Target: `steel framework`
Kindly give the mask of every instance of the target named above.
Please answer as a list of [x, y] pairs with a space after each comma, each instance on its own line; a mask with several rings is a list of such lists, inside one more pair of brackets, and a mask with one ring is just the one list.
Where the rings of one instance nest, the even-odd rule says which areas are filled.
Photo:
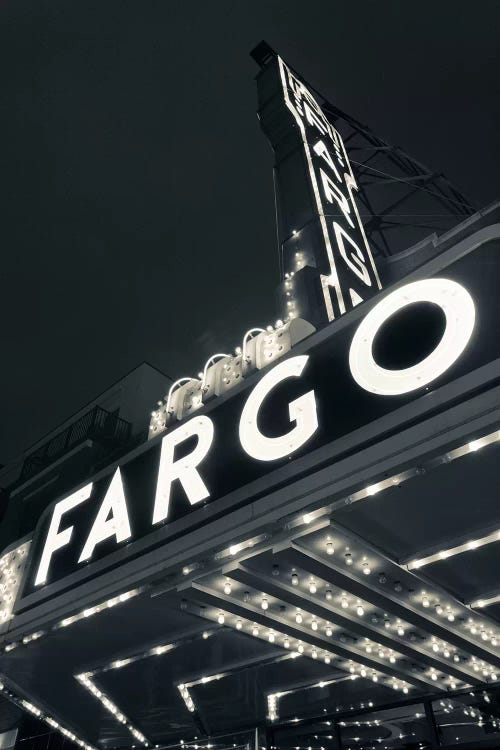
[[[387, 257], [420, 241], [433, 232], [442, 233], [476, 212], [476, 208], [450, 182], [442, 173], [436, 172], [415, 159], [398, 146], [393, 146], [373, 132], [370, 128], [332, 104], [306, 80], [306, 85], [314, 92], [320, 105], [342, 136], [359, 186], [358, 198], [362, 208], [360, 213], [369, 242], [375, 255]], [[250, 54], [262, 69], [276, 53], [266, 42], [262, 42]]]

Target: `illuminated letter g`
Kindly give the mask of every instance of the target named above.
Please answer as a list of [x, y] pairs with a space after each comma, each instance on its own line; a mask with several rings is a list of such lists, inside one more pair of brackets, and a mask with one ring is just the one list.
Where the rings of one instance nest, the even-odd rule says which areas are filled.
[[290, 432], [278, 437], [267, 437], [260, 432], [258, 425], [258, 413], [265, 398], [279, 383], [288, 378], [300, 376], [308, 360], [308, 356], [300, 355], [286, 360], [274, 367], [255, 387], [251, 393], [244, 407], [239, 424], [239, 436], [241, 444], [246, 453], [253, 458], [264, 461], [270, 461], [285, 457], [297, 450], [309, 440], [318, 427], [315, 396], [312, 390], [293, 401], [289, 405], [290, 422], [295, 422], [296, 426]]

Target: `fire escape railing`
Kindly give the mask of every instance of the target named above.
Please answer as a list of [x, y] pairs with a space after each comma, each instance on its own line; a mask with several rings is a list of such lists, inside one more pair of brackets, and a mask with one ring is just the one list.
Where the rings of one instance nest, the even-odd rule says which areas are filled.
[[27, 480], [65, 455], [73, 448], [87, 439], [92, 439], [105, 444], [118, 445], [127, 443], [130, 436], [131, 426], [129, 422], [98, 406], [95, 406], [80, 418], [28, 455], [24, 461], [19, 480]]

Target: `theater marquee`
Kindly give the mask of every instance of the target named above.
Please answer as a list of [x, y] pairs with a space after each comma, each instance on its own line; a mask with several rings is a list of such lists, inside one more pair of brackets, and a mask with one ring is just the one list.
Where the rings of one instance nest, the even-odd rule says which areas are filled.
[[37, 530], [25, 594], [34, 592], [83, 567], [91, 574], [90, 562], [104, 558], [121, 545], [131, 545], [161, 525], [172, 524], [191, 513], [196, 521], [196, 512], [201, 506], [218, 501], [265, 476], [269, 487], [283, 480], [279, 470], [286, 466], [289, 482], [294, 478], [294, 458], [313, 453], [335, 440], [417, 398], [430, 398], [434, 389], [500, 356], [500, 344], [495, 327], [486, 323], [495, 319], [496, 300], [484, 292], [481, 260], [500, 273], [500, 266], [491, 243], [450, 264], [433, 278], [423, 278], [405, 283], [345, 317], [342, 325], [327, 336], [320, 331], [299, 344], [279, 362], [249, 377], [240, 386], [149, 443], [140, 453], [108, 474], [56, 501], [41, 521]]

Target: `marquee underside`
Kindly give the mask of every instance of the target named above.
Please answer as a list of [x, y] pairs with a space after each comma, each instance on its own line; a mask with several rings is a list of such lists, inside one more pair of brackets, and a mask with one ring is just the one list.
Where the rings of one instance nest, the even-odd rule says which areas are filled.
[[[220, 553], [217, 565], [206, 557], [196, 561], [197, 569], [171, 570], [160, 576], [141, 575], [138, 563], [133, 597], [60, 626], [77, 602], [30, 626], [44, 634], [1, 655], [8, 689], [43, 709], [88, 742], [110, 748], [142, 745], [127, 727], [134, 726], [151, 745], [189, 743], [262, 725], [270, 715], [275, 725], [290, 722], [292, 737], [281, 742], [299, 747], [309, 731], [322, 732], [321, 745], [329, 744], [323, 717], [333, 714], [347, 721], [361, 711], [434, 694], [438, 698], [495, 684], [500, 673], [500, 603], [496, 603], [500, 543], [487, 536], [500, 529], [496, 484], [500, 447], [491, 423], [481, 444], [476, 431], [472, 439], [431, 457], [423, 444], [421, 455], [377, 484], [364, 484], [370, 491], [361, 499], [353, 495], [325, 513], [325, 504], [305, 517], [291, 516], [279, 531], [270, 527], [268, 535], [250, 534], [255, 546]], [[131, 590], [117, 569], [113, 594]], [[98, 698], [77, 676], [88, 674], [101, 694]], [[412, 562], [442, 552], [438, 559], [409, 571]], [[126, 717], [128, 724], [121, 723], [105, 703], [106, 698]], [[218, 743], [228, 747], [241, 741], [235, 736]], [[315, 717], [322, 721], [320, 728], [302, 723]], [[477, 599], [493, 599], [478, 608]], [[470, 719], [472, 733], [478, 722]]]

